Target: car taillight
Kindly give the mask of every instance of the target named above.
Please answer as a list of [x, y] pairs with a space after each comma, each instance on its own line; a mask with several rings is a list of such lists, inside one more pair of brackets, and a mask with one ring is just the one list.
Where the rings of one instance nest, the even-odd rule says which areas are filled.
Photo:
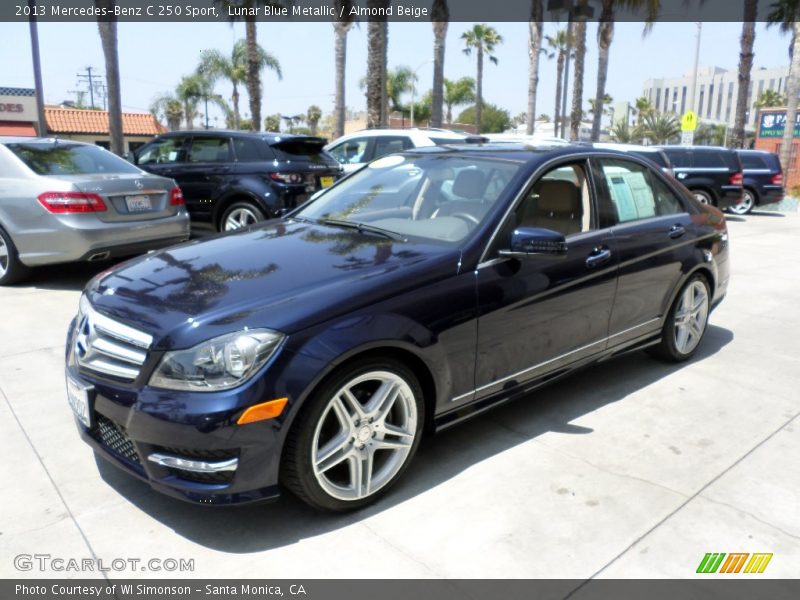
[[773, 175], [771, 179], [771, 184], [776, 185], [783, 185], [783, 178], [782, 173], [778, 173], [778, 174]]
[[38, 200], [45, 209], [50, 213], [63, 214], [78, 213], [101, 212], [106, 211], [107, 207], [101, 197], [96, 194], [79, 192], [44, 192], [38, 196]]
[[303, 176], [299, 174], [295, 173], [270, 173], [269, 175], [272, 180], [282, 183], [289, 183], [296, 184], [303, 183]]
[[181, 190], [177, 185], [171, 189], [170, 194], [170, 205], [177, 206], [184, 205], [185, 203], [183, 195]]
[[736, 173], [735, 173], [731, 176], [729, 181], [730, 185], [742, 186], [743, 182], [743, 174], [740, 172]]

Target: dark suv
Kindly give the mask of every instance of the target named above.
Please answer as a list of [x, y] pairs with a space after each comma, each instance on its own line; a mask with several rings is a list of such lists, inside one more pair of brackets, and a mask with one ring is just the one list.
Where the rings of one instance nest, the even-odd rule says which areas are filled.
[[699, 146], [662, 146], [661, 148], [672, 162], [673, 170], [676, 178], [687, 187], [699, 202], [713, 205], [721, 209], [729, 209], [741, 203], [743, 199], [743, 177], [741, 161], [735, 151], [721, 147]]
[[730, 209], [733, 213], [743, 215], [748, 213], [755, 207], [784, 200], [783, 176], [779, 158], [776, 154], [764, 151], [754, 150], [736, 150], [743, 166], [744, 201], [740, 204]]
[[202, 130], [172, 132], [159, 136], [135, 152], [133, 162], [143, 169], [176, 180], [182, 189], [188, 211], [193, 220], [209, 222], [220, 231], [233, 230], [275, 216], [302, 203], [317, 190], [332, 185], [342, 172], [339, 163], [323, 151], [326, 139], [290, 134]]

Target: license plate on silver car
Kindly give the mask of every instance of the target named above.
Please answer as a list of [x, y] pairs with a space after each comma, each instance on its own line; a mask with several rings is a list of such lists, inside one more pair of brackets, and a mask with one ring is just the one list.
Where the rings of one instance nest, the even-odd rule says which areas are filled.
[[131, 212], [140, 212], [152, 210], [152, 203], [149, 195], [134, 195], [132, 196], [126, 196], [125, 199], [128, 211]]
[[77, 381], [67, 374], [66, 379], [67, 396], [68, 402], [74, 413], [85, 427], [91, 428], [91, 411], [89, 395], [90, 386], [85, 385]]

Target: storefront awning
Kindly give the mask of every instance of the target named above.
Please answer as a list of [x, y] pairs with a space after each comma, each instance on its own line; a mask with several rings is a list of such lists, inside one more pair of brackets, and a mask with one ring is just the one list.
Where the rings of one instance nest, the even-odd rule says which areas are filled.
[[0, 135], [7, 136], [37, 137], [36, 131], [33, 124], [34, 123], [21, 121], [0, 121]]

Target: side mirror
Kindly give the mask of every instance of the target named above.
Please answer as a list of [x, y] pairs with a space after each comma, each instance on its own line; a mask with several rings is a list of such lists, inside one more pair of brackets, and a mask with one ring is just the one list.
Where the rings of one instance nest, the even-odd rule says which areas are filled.
[[520, 227], [512, 232], [510, 249], [498, 251], [501, 257], [524, 258], [531, 256], [544, 256], [561, 257], [565, 256], [568, 248], [564, 235], [552, 230], [541, 228]]

